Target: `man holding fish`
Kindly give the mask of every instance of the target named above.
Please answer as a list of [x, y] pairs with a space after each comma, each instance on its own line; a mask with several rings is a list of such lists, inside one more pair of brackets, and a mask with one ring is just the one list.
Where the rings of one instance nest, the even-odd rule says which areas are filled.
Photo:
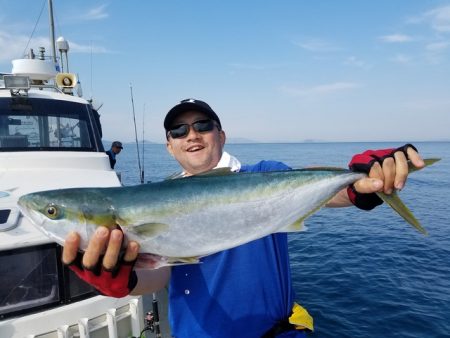
[[[275, 233], [239, 246], [201, 258], [201, 263], [167, 266], [156, 269], [133, 269], [139, 252], [139, 244], [131, 239], [123, 250], [124, 234], [120, 229], [109, 230], [105, 227], [98, 227], [84, 254], [79, 253], [80, 236], [73, 231], [66, 237], [62, 260], [83, 279], [107, 296], [122, 297], [128, 294], [144, 294], [157, 291], [169, 284], [169, 316], [173, 337], [305, 337], [305, 330], [312, 330], [312, 320], [305, 310], [295, 303], [291, 282], [287, 238], [287, 233]], [[187, 99], [174, 106], [165, 117], [164, 123], [167, 139], [167, 150], [181, 165], [184, 177], [201, 174], [216, 168], [226, 167], [238, 172], [254, 172], [290, 170], [284, 163], [265, 160], [253, 166], [242, 165], [237, 159], [223, 151], [226, 138], [219, 117], [209, 105], [202, 101], [194, 99]], [[389, 194], [404, 187], [408, 174], [408, 160], [417, 168], [422, 168], [425, 164], [412, 145], [406, 145], [400, 148], [369, 151], [354, 156], [349, 166], [352, 170], [365, 172], [368, 176], [359, 180], [338, 192], [325, 206], [340, 207], [355, 205], [359, 208], [369, 210], [382, 203], [374, 192]]]

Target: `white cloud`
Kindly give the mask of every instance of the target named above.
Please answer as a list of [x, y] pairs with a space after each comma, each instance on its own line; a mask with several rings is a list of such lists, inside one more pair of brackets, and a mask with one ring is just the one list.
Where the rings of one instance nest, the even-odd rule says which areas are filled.
[[432, 52], [440, 52], [445, 50], [450, 46], [450, 42], [448, 41], [439, 41], [441, 42], [428, 43], [430, 44], [426, 45], [426, 50]]
[[287, 65], [281, 64], [253, 64], [235, 63], [231, 63], [228, 65], [232, 68], [242, 70], [254, 70], [258, 71], [263, 70], [277, 69], [285, 67]]
[[[35, 37], [30, 42], [28, 37], [21, 35], [12, 35], [4, 31], [0, 31], [0, 46], [9, 46], [0, 52], [0, 62], [9, 62], [14, 59], [22, 58], [30, 52], [30, 48], [32, 48], [36, 56], [38, 55], [39, 47], [44, 47], [46, 51], [46, 56], [49, 57], [51, 53], [49, 40], [48, 37]], [[113, 52], [102, 46], [94, 45], [82, 45], [75, 42], [69, 41], [70, 48], [69, 52], [78, 53], [92, 53], [96, 54], [109, 53]]]
[[349, 56], [344, 62], [345, 65], [347, 65], [355, 67], [364, 69], [368, 69], [373, 68], [369, 64], [362, 60], [361, 60], [354, 56]]
[[435, 31], [443, 33], [450, 32], [450, 5], [445, 5], [447, 6], [438, 7], [430, 10], [417, 16], [409, 18], [406, 22], [413, 24], [427, 23]]
[[411, 57], [404, 54], [398, 54], [396, 55], [390, 59], [393, 62], [401, 64], [409, 64], [412, 62], [412, 58]]
[[450, 32], [450, 5], [440, 7], [433, 9], [429, 11], [424, 14], [424, 18], [430, 22], [432, 28], [437, 31], [440, 32]]
[[111, 53], [111, 51], [110, 51], [104, 47], [100, 46], [92, 45], [84, 45], [78, 44], [74, 42], [69, 42], [70, 46], [70, 51], [76, 53], [92, 53], [96, 54]]
[[107, 5], [104, 4], [97, 7], [91, 9], [86, 13], [83, 16], [82, 14], [82, 19], [87, 20], [101, 20], [109, 17], [109, 15], [106, 11]]
[[411, 110], [415, 110], [419, 111], [420, 110], [428, 112], [428, 113], [433, 112], [445, 113], [447, 115], [450, 104], [450, 99], [442, 97], [431, 97], [427, 98], [415, 97], [405, 101], [403, 103], [406, 109]]
[[449, 48], [450, 46], [450, 42], [448, 41], [436, 41], [438, 42], [433, 42], [428, 44], [425, 46], [426, 50], [426, 55], [428, 62], [435, 65], [440, 64], [446, 60], [446, 52]]
[[304, 96], [325, 95], [330, 94], [336, 92], [342, 91], [349, 90], [361, 87], [359, 84], [350, 82], [335, 82], [335, 83], [319, 85], [311, 87], [304, 87], [284, 86], [280, 88], [281, 91], [290, 95], [295, 96]]
[[[0, 46], [7, 46], [7, 48], [2, 48], [2, 52], [0, 54], [0, 62], [9, 62], [14, 59], [20, 58], [29, 53], [30, 48], [33, 48], [35, 54], [39, 53], [38, 52], [38, 47], [44, 47], [48, 53], [45, 54], [49, 55], [49, 45], [48, 37], [38, 37], [34, 38], [29, 42], [29, 37], [22, 35], [12, 35], [6, 31], [0, 31]], [[27, 48], [28, 41], [29, 43]]]
[[328, 52], [340, 50], [337, 46], [329, 42], [323, 40], [312, 38], [308, 39], [306, 39], [302, 41], [293, 42], [293, 44], [302, 48], [308, 51], [315, 52]]
[[379, 39], [384, 42], [393, 43], [399, 43], [413, 41], [413, 39], [411, 36], [403, 34], [393, 34], [389, 35], [381, 36]]
[[[424, 47], [425, 51], [425, 58], [432, 64], [440, 64], [447, 59], [446, 53], [450, 45], [450, 41], [448, 41], [446, 33], [450, 33], [450, 5], [444, 5], [446, 6], [437, 7], [423, 13], [408, 20], [409, 23], [416, 24], [427, 24], [433, 33], [431, 37], [424, 39], [425, 43]], [[396, 62], [405, 64], [411, 62], [410, 58], [402, 55], [398, 55], [392, 60]]]

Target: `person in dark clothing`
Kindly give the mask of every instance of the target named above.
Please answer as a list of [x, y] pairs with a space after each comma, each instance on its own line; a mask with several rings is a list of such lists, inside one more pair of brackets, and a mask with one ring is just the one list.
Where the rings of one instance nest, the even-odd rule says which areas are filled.
[[111, 148], [105, 153], [108, 155], [110, 163], [111, 169], [114, 169], [114, 167], [116, 163], [116, 155], [120, 153], [123, 148], [122, 143], [118, 141], [114, 141], [111, 146]]

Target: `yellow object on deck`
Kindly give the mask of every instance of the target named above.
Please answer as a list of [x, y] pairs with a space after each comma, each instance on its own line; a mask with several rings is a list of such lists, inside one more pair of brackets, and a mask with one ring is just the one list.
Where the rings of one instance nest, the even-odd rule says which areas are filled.
[[297, 330], [303, 330], [308, 329], [306, 330], [314, 331], [313, 323], [313, 319], [312, 317], [305, 308], [296, 303], [294, 303], [292, 310], [292, 314], [289, 318], [289, 323], [295, 325]]

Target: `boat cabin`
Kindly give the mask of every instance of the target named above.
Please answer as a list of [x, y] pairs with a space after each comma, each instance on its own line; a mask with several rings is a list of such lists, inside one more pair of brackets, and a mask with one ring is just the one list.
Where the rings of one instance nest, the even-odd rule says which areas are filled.
[[97, 291], [77, 277], [60, 260], [62, 248], [54, 243], [21, 214], [17, 206], [17, 199], [24, 194], [36, 191], [76, 187], [98, 187], [121, 186], [116, 174], [111, 168], [101, 140], [102, 133], [99, 114], [90, 101], [74, 95], [79, 84], [74, 74], [56, 72], [54, 65], [43, 59], [14, 59], [12, 73], [0, 73], [0, 274], [2, 278], [2, 287], [0, 291], [0, 337], [109, 337], [137, 335], [143, 327], [142, 300], [136, 297], [126, 297], [119, 300], [98, 295]]

